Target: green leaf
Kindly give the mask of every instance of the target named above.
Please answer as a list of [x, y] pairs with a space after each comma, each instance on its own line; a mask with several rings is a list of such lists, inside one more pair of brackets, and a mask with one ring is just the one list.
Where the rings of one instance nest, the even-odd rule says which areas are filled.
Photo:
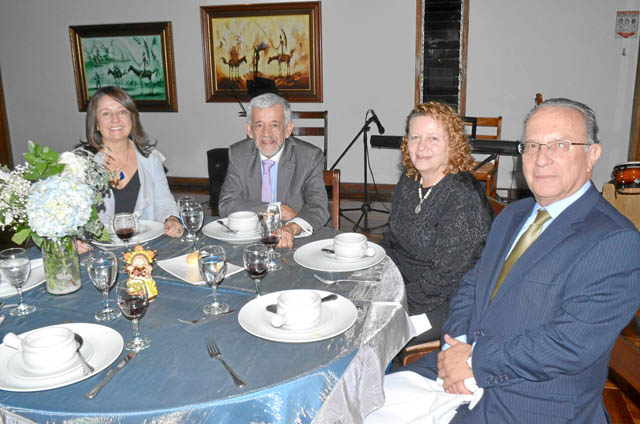
[[36, 159], [35, 155], [31, 152], [27, 152], [23, 154], [27, 162], [31, 163], [36, 161]]
[[57, 162], [57, 159], [58, 161], [60, 155], [57, 152], [49, 150], [46, 146], [45, 150], [41, 156], [44, 160], [51, 162]]
[[33, 232], [32, 234], [32, 238], [37, 247], [40, 248], [43, 241], [43, 238], [38, 235], [37, 233]]
[[108, 242], [111, 241], [111, 238], [109, 233], [106, 227], [103, 227], [103, 229], [102, 234], [98, 237], [98, 241], [104, 242]]
[[38, 175], [42, 176], [47, 168], [47, 164], [43, 162], [41, 162], [34, 165], [34, 169], [32, 172]]
[[56, 175], [62, 172], [65, 166], [65, 164], [58, 164], [50, 166], [49, 166], [44, 174], [45, 177], [50, 177], [48, 176]]
[[30, 152], [33, 152], [35, 148], [36, 143], [31, 140], [28, 140], [28, 148]]
[[35, 155], [39, 157], [41, 156], [43, 151], [43, 147], [36, 143], [34, 143], [34, 151]]
[[27, 228], [25, 228], [20, 230], [14, 234], [11, 240], [15, 243], [19, 245], [20, 245], [26, 241], [32, 233], [31, 229]]

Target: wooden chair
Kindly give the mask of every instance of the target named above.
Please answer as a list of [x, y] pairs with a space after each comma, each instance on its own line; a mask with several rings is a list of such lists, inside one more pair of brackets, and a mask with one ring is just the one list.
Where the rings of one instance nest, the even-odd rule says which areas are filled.
[[[292, 119], [296, 120], [292, 134], [294, 136], [299, 137], [306, 141], [310, 141], [306, 137], [322, 137], [323, 141], [322, 149], [324, 154], [324, 169], [327, 170], [328, 133], [328, 111], [292, 111]], [[320, 126], [320, 120], [323, 125]]]
[[331, 193], [330, 208], [332, 225], [335, 230], [340, 230], [340, 169], [334, 169], [332, 170], [323, 170], [325, 185], [327, 189], [331, 186]]
[[[409, 346], [402, 349], [398, 356], [403, 367], [406, 366], [419, 360], [422, 356], [440, 348], [440, 340], [436, 340], [417, 345]], [[496, 217], [507, 204], [492, 198], [488, 198], [490, 204]]]
[[[486, 182], [486, 193], [489, 198], [497, 199], [496, 191], [499, 162], [499, 155], [496, 155], [494, 159], [482, 165], [474, 171], [474, 176], [480, 181]], [[473, 120], [477, 120], [475, 139], [492, 140], [501, 140], [501, 134], [502, 116], [497, 117], [478, 117]], [[473, 127], [475, 122], [466, 120], [469, 117], [465, 117], [465, 123], [465, 127]], [[476, 166], [481, 164], [477, 161]]]

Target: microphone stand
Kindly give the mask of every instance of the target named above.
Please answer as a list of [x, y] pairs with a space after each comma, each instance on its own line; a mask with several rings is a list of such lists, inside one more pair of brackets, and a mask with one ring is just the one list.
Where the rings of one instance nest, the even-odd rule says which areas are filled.
[[333, 170], [340, 161], [350, 149], [362, 133], [363, 137], [364, 157], [364, 172], [363, 195], [364, 200], [362, 204], [359, 208], [340, 209], [340, 215], [344, 216], [342, 212], [355, 211], [359, 210], [362, 212], [358, 220], [354, 225], [353, 229], [354, 233], [360, 226], [361, 221], [365, 218], [365, 226], [361, 228], [364, 229], [368, 227], [368, 215], [370, 212], [389, 213], [389, 211], [373, 208], [369, 202], [368, 189], [368, 159], [367, 138], [367, 134], [370, 129], [370, 124], [376, 119], [372, 116], [366, 120], [364, 124], [356, 135], [331, 167], [330, 170]]

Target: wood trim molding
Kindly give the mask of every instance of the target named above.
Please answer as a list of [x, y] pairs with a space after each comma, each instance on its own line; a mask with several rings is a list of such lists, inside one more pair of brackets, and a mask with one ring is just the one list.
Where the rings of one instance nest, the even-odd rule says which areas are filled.
[[9, 129], [4, 97], [4, 93], [1, 72], [0, 73], [0, 164], [6, 165], [10, 168], [13, 168], [13, 160]]
[[638, 54], [638, 63], [636, 71], [636, 76], [634, 93], [632, 114], [631, 119], [632, 119], [631, 123], [629, 143], [628, 158], [629, 161], [636, 161], [640, 160], [640, 54]]

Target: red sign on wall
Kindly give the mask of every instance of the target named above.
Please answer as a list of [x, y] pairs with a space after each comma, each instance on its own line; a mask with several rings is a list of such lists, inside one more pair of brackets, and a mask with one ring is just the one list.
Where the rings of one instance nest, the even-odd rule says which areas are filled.
[[637, 38], [638, 26], [639, 11], [618, 11], [616, 18], [616, 38]]

